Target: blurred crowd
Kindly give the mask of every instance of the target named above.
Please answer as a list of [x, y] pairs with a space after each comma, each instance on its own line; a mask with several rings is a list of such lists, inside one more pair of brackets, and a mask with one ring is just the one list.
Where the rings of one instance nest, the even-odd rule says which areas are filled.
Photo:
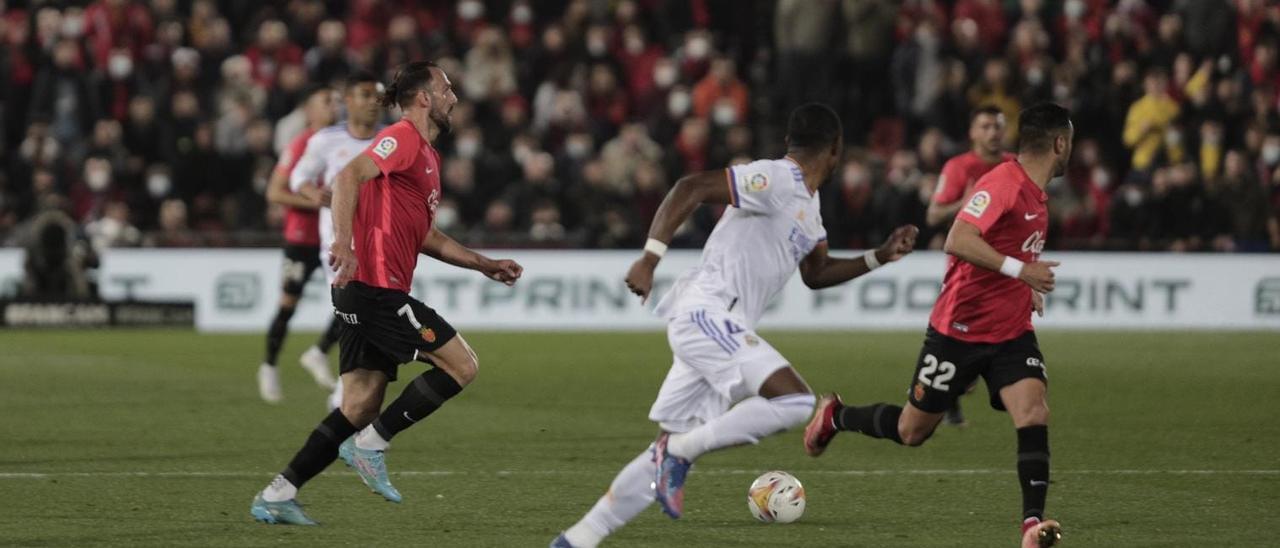
[[[44, 241], [50, 226], [62, 227], [87, 243], [86, 256], [110, 246], [270, 245], [279, 242], [280, 209], [263, 199], [267, 178], [284, 144], [303, 128], [298, 100], [311, 85], [336, 85], [357, 69], [388, 77], [407, 60], [436, 59], [450, 75], [461, 100], [453, 112], [453, 131], [437, 143], [444, 158], [444, 199], [438, 211], [439, 227], [474, 246], [637, 247], [667, 189], [683, 174], [782, 154], [786, 113], [806, 100], [836, 107], [845, 123], [847, 160], [823, 189], [824, 217], [834, 249], [876, 245], [899, 223], [925, 224], [925, 212], [944, 161], [966, 149], [970, 111], [991, 104], [1006, 114], [1006, 146], [1016, 143], [1018, 109], [1037, 101], [1052, 100], [1074, 110], [1077, 152], [1066, 176], [1050, 184], [1051, 249], [1267, 251], [1280, 249], [1280, 3], [1266, 0], [433, 0], [162, 0], [0, 1], [0, 146], [6, 159], [0, 178], [0, 242], [12, 245]], [[678, 234], [676, 245], [700, 245], [723, 209], [704, 206]], [[945, 226], [926, 229], [920, 245], [939, 247]]]

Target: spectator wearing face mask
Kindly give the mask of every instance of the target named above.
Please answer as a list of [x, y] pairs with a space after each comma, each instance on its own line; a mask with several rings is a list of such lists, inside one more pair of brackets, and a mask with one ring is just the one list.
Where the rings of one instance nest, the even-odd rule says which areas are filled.
[[704, 119], [710, 117], [715, 125], [725, 127], [748, 120], [749, 92], [747, 87], [736, 75], [734, 62], [727, 57], [718, 57], [712, 63], [710, 72], [692, 89], [693, 114]]

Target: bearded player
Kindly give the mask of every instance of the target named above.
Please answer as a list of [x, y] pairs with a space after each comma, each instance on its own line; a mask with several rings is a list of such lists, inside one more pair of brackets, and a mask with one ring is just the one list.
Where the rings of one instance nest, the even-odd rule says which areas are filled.
[[[1004, 114], [995, 106], [987, 105], [974, 110], [970, 116], [969, 136], [971, 147], [969, 151], [949, 159], [943, 166], [936, 189], [927, 209], [926, 222], [930, 228], [941, 230], [951, 221], [962, 206], [977, 180], [1001, 163], [1015, 159], [1014, 155], [1003, 151], [1002, 146], [1006, 125]], [[967, 424], [957, 398], [955, 405], [947, 411], [945, 419], [948, 424], [962, 427]]]
[[1015, 160], [999, 165], [979, 180], [948, 235], [945, 251], [950, 255], [942, 292], [935, 304], [906, 404], [902, 407], [885, 403], [863, 406], [846, 406], [835, 393], [822, 398], [803, 438], [806, 451], [813, 456], [821, 455], [838, 431], [851, 431], [909, 446], [924, 444], [958, 396], [980, 376], [986, 381], [991, 407], [1009, 413], [1017, 434], [1017, 471], [1022, 494], [1022, 547], [1027, 548], [1052, 546], [1062, 537], [1058, 522], [1044, 518], [1049, 475], [1047, 380], [1045, 365], [1031, 322], [1031, 312], [1043, 313], [1041, 294], [1054, 290], [1054, 261], [1040, 261], [1048, 226], [1045, 187], [1052, 178], [1063, 174], [1072, 150], [1073, 128], [1067, 108], [1045, 103], [1028, 108], [1020, 114], [1019, 152]]
[[[419, 252], [455, 266], [475, 270], [496, 281], [512, 285], [523, 271], [515, 261], [490, 259], [457, 243], [433, 227], [435, 211], [441, 196], [439, 156], [431, 143], [450, 128], [449, 115], [457, 100], [447, 75], [433, 62], [419, 61], [404, 66], [386, 91], [384, 103], [401, 107], [402, 119], [377, 133], [372, 144], [336, 175], [332, 200], [335, 240], [330, 249], [331, 263], [337, 273], [332, 292], [336, 315], [346, 323], [339, 336], [343, 402], [318, 425], [289, 464], [253, 501], [250, 514], [260, 522], [315, 525], [296, 501], [297, 490], [337, 459], [340, 445], [346, 443], [355, 469], [367, 486], [391, 502], [400, 502], [401, 496], [387, 478], [384, 453], [394, 435], [423, 420], [475, 379], [478, 368], [477, 356], [450, 324], [433, 310], [408, 294]], [[379, 413], [388, 382], [396, 380], [399, 365], [425, 355], [436, 366], [410, 381], [399, 397]]]

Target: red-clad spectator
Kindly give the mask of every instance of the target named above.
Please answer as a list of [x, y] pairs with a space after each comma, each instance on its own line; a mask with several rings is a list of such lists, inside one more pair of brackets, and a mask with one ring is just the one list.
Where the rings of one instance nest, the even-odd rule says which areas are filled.
[[675, 159], [677, 160], [676, 170], [668, 169], [668, 174], [674, 173], [681, 174], [702, 171], [708, 168], [708, 147], [709, 127], [706, 119], [696, 118], [689, 118], [684, 121], [674, 144]]
[[139, 60], [144, 47], [152, 42], [154, 29], [150, 11], [144, 3], [134, 0], [97, 0], [88, 6], [83, 13], [87, 41], [94, 55], [95, 67], [106, 67], [112, 50], [119, 48], [127, 49], [134, 60]]
[[287, 64], [301, 64], [303, 60], [303, 50], [288, 41], [288, 30], [284, 23], [275, 19], [268, 19], [259, 25], [256, 44], [246, 49], [245, 54], [252, 66], [253, 79], [259, 87], [269, 89], [274, 86], [280, 66]]
[[485, 18], [485, 4], [480, 0], [459, 0], [456, 7], [454, 20], [449, 30], [458, 42], [468, 44], [474, 43], [477, 34], [487, 26]]
[[995, 54], [1000, 51], [1005, 41], [1008, 25], [1003, 9], [997, 0], [959, 0], [954, 7], [953, 20], [960, 20], [967, 19], [975, 21], [981, 30], [979, 37], [984, 51], [989, 54]]
[[613, 134], [626, 119], [628, 114], [628, 98], [626, 93], [619, 87], [616, 76], [609, 65], [601, 63], [592, 66], [589, 76], [588, 91], [586, 99], [586, 104], [591, 122], [597, 124], [599, 129], [598, 136]]
[[1278, 51], [1277, 44], [1273, 39], [1259, 43], [1254, 49], [1254, 53], [1248, 67], [1250, 79], [1254, 86], [1261, 88], [1280, 88], [1280, 64], [1277, 60]]
[[[734, 61], [726, 57], [719, 57], [714, 60], [708, 73], [694, 88], [692, 93], [693, 111], [696, 116], [705, 118], [714, 114], [717, 124], [727, 126], [747, 119], [749, 104], [749, 91], [746, 85], [736, 77]], [[725, 119], [725, 105], [732, 107], [733, 120]], [[719, 111], [713, 113], [713, 109]]]
[[534, 24], [533, 9], [528, 0], [518, 0], [512, 4], [507, 23], [507, 35], [513, 48], [520, 50], [533, 46], [538, 34]]
[[631, 98], [636, 99], [649, 96], [655, 90], [654, 70], [659, 60], [663, 59], [664, 52], [660, 45], [649, 43], [642, 28], [637, 25], [630, 25], [624, 29], [621, 47], [614, 55], [625, 71], [627, 91]]

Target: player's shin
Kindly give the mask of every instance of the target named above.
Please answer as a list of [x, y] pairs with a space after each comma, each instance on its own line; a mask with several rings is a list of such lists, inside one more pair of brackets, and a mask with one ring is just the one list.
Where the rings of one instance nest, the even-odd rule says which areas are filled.
[[287, 334], [288, 323], [295, 312], [295, 307], [280, 307], [269, 328], [267, 335], [267, 341], [266, 352], [264, 363], [272, 366], [276, 365], [279, 353], [282, 347]]
[[1023, 519], [1034, 518], [1042, 521], [1050, 476], [1050, 457], [1048, 441], [1047, 425], [1035, 425], [1017, 429], [1018, 449], [1017, 469], [1023, 500]]
[[461, 392], [462, 386], [445, 371], [437, 367], [430, 369], [409, 383], [399, 397], [388, 406], [356, 439], [356, 445], [362, 449], [377, 450], [385, 450], [387, 444], [395, 435], [427, 417], [438, 409], [448, 400]]
[[655, 465], [651, 446], [623, 468], [613, 481], [607, 493], [601, 497], [586, 515], [577, 523], [564, 532], [565, 537], [574, 548], [594, 548], [606, 537], [619, 529], [654, 502], [654, 493], [652, 484], [655, 473]]
[[903, 408], [898, 406], [882, 403], [862, 407], [846, 406], [833, 415], [833, 424], [838, 430], [858, 432], [870, 437], [888, 439], [900, 444], [904, 443], [898, 431], [898, 424]]
[[742, 401], [725, 413], [690, 431], [671, 435], [668, 444], [670, 454], [692, 461], [709, 451], [732, 446], [757, 443], [763, 437], [791, 428], [803, 425], [812, 412], [816, 397], [809, 393], [793, 393], [773, 398], [753, 397]]
[[[339, 445], [357, 430], [339, 410], [334, 410], [317, 426], [280, 476], [288, 482], [289, 486], [277, 485], [279, 477], [263, 495], [270, 501], [283, 494], [287, 494], [290, 485], [294, 493], [308, 481], [317, 475], [336, 459]], [[277, 497], [270, 497], [275, 487], [283, 488], [274, 492]]]
[[316, 343], [315, 346], [321, 353], [328, 353], [338, 338], [340, 328], [342, 324], [340, 319], [335, 315], [326, 329]]

